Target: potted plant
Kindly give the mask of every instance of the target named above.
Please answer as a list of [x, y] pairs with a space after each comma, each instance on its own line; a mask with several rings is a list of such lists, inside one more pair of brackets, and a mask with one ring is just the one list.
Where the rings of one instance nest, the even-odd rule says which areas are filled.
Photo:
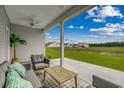
[[13, 52], [14, 54], [14, 58], [12, 59], [13, 61], [12, 62], [16, 60], [17, 60], [16, 55], [16, 47], [17, 43], [21, 44], [26, 45], [27, 41], [26, 43], [26, 40], [21, 39], [20, 36], [15, 34], [16, 33], [11, 33], [10, 38], [10, 46], [14, 48]]

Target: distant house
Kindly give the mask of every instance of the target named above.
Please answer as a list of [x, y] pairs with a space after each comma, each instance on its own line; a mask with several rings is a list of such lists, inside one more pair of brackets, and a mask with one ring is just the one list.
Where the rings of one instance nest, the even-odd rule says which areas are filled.
[[60, 47], [60, 43], [56, 43], [56, 47]]
[[78, 48], [80, 46], [77, 44], [72, 44], [72, 46], [70, 47], [74, 48]]
[[64, 47], [69, 48], [70, 46], [70, 44], [69, 43], [66, 43], [65, 42]]
[[60, 43], [58, 43], [54, 41], [52, 42], [50, 42], [46, 43], [46, 47], [60, 47]]
[[[89, 47], [89, 44], [87, 43], [83, 43], [73, 44], [65, 43], [64, 46], [66, 48], [84, 48]], [[54, 42], [55, 41], [51, 42], [48, 42], [46, 45], [46, 47], [60, 47], [60, 43]]]
[[55, 42], [48, 42], [46, 45], [46, 47], [57, 47], [57, 43]]
[[68, 47], [71, 48], [85, 48], [89, 47], [89, 44], [87, 43], [80, 43], [76, 44], [69, 44]]
[[87, 43], [80, 43], [79, 42], [78, 47], [85, 48], [89, 47], [89, 44]]

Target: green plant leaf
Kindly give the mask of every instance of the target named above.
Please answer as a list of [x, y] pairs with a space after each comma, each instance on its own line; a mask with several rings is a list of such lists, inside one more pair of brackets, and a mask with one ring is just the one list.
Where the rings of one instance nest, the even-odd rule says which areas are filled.
[[26, 40], [21, 39], [19, 40], [20, 44], [22, 44], [26, 45], [27, 44]]
[[16, 33], [11, 33], [10, 38], [10, 46], [13, 47], [13, 45], [18, 43], [26, 45], [26, 40], [21, 39], [20, 36], [15, 34]]

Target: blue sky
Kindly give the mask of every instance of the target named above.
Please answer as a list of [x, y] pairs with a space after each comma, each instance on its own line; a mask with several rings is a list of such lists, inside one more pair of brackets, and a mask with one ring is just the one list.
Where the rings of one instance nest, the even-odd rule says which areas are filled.
[[[88, 11], [83, 13], [78, 16], [75, 17], [68, 20], [64, 23], [64, 35], [65, 43], [77, 43], [81, 42], [94, 43], [113, 42], [120, 41], [124, 41], [124, 6], [118, 5], [114, 6], [108, 5], [110, 6], [106, 5], [108, 6], [97, 6], [93, 8]], [[49, 42], [54, 41], [59, 42], [60, 40], [60, 26], [58, 25], [48, 31], [47, 33], [46, 31], [46, 42]]]

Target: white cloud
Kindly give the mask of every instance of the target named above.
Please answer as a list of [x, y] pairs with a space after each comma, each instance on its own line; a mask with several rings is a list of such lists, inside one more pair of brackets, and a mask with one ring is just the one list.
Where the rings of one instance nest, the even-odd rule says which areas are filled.
[[120, 36], [118, 37], [123, 36], [124, 36], [124, 33], [122, 32], [116, 32], [112, 33], [100, 33], [101, 35], [114, 36]]
[[99, 32], [105, 33], [109, 33], [114, 32], [118, 29], [114, 28], [102, 27], [104, 28], [93, 28], [89, 30], [92, 32], [98, 32], [101, 33]]
[[70, 29], [75, 29], [73, 28], [77, 29], [81, 29], [85, 28], [81, 25], [79, 26], [75, 26], [71, 25], [67, 27]]
[[[106, 17], [119, 17], [119, 18], [123, 18], [123, 14], [120, 12], [120, 10], [117, 8], [112, 6], [102, 6], [101, 7], [100, 6], [98, 7], [97, 5], [95, 8], [92, 9], [87, 12], [88, 13], [88, 16], [86, 18], [90, 18], [91, 17], [95, 18], [95, 19], [93, 19], [93, 22], [95, 20], [95, 22], [98, 22], [99, 21], [100, 22], [102, 20], [102, 21], [106, 19]], [[99, 19], [99, 20], [96, 20], [96, 19]], [[100, 20], [100, 19], [102, 19]], [[105, 21], [104, 22], [105, 22]]]
[[94, 39], [107, 38], [105, 35], [96, 34], [93, 34], [89, 35], [84, 35], [81, 37], [85, 38]]
[[98, 43], [106, 41], [107, 38], [108, 40], [108, 37], [104, 35], [96, 34], [92, 34], [88, 35], [84, 35], [83, 34], [82, 39], [90, 43]]
[[47, 33], [45, 34], [48, 36], [51, 34]]
[[72, 25], [68, 26], [68, 28], [73, 29], [74, 27], [75, 26]]
[[101, 35], [114, 36], [124, 36], [124, 31], [123, 33], [124, 28], [124, 24], [116, 23], [115, 24], [111, 23], [107, 23], [105, 27], [98, 28], [94, 28], [90, 29], [90, 32], [96, 32]]
[[53, 37], [49, 36], [46, 38], [50, 39]]
[[99, 19], [93, 19], [94, 22], [103, 22], [105, 20]]
[[98, 38], [100, 36], [96, 35], [87, 35], [88, 38]]
[[124, 29], [124, 24], [116, 23], [115, 24], [111, 23], [107, 23], [106, 26], [106, 27], [111, 28], [115, 28], [120, 31], [120, 30]]
[[93, 17], [97, 14], [95, 13], [98, 9], [97, 5], [96, 7], [93, 8], [86, 12], [90, 15], [85, 18]]
[[97, 16], [105, 18], [106, 17], [116, 17], [114, 16], [122, 18], [123, 16], [122, 12], [121, 14], [120, 11], [118, 8], [110, 6], [106, 6], [102, 7], [103, 8], [99, 11], [99, 15]]
[[67, 43], [71, 43], [75, 41], [74, 40], [67, 38], [66, 38], [63, 40]]
[[83, 29], [85, 27], [81, 26], [76, 26], [75, 28], [79, 29]]
[[80, 29], [83, 29], [85, 27], [81, 26], [80, 25]]
[[89, 30], [92, 32], [100, 32], [104, 33], [102, 32], [107, 33], [111, 33], [117, 31], [122, 31], [124, 28], [124, 24], [116, 23], [117, 24], [107, 23], [105, 27], [97, 28], [93, 28]]

